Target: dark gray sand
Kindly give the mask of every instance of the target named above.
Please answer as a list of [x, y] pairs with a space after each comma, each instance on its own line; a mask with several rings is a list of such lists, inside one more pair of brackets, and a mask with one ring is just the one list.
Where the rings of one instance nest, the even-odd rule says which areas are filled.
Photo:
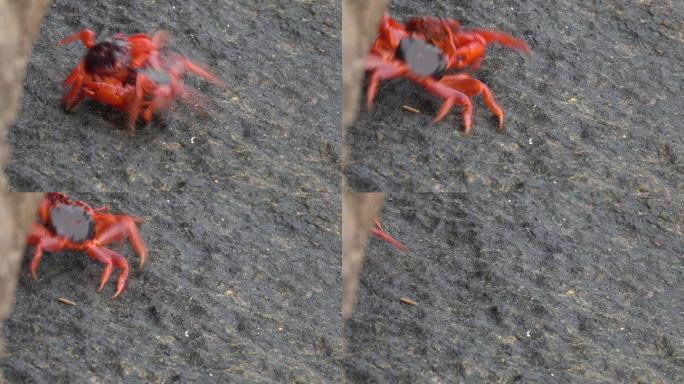
[[[13, 191], [63, 191], [207, 191], [277, 187], [292, 193], [323, 192], [336, 193], [339, 189], [339, 143], [340, 1], [305, 2], [261, 1], [103, 1], [55, 0], [47, 14], [29, 63], [21, 114], [9, 131], [8, 139], [13, 151], [6, 170]], [[62, 82], [85, 53], [80, 43], [61, 47], [55, 42], [83, 28], [91, 28], [102, 40], [118, 32], [129, 34], [163, 29], [169, 32], [173, 50], [209, 68], [226, 83], [225, 91], [189, 75], [186, 82], [204, 93], [206, 100], [199, 116], [183, 104], [146, 127], [140, 127], [133, 138], [126, 133], [126, 115], [91, 101], [83, 102], [70, 114], [61, 109]]]
[[[343, 374], [339, 361], [342, 342], [339, 313], [340, 267], [339, 217], [340, 207], [338, 196], [319, 196], [285, 197], [269, 193], [215, 194], [200, 200], [186, 194], [84, 194], [76, 196], [96, 206], [109, 204], [114, 212], [142, 216], [146, 221], [141, 227], [142, 236], [149, 246], [148, 262], [142, 272], [137, 269], [138, 260], [129, 246], [111, 245], [126, 257], [133, 268], [127, 288], [117, 300], [109, 299], [114, 292], [114, 278], [99, 295], [95, 292], [103, 266], [79, 252], [46, 254], [38, 270], [38, 282], [28, 277], [29, 250], [22, 266], [15, 308], [3, 327], [7, 353], [0, 364], [8, 383], [88, 382], [111, 382], [144, 383], [256, 381], [316, 382], [340, 379]], [[76, 306], [66, 306], [55, 301], [61, 297], [74, 301]]]

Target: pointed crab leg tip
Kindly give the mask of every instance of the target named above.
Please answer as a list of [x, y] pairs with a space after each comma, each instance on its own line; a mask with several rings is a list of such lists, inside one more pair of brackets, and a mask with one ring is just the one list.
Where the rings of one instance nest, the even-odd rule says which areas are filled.
[[117, 282], [117, 287], [116, 291], [112, 297], [111, 299], [113, 300], [120, 296], [123, 292], [125, 289], [125, 283]]
[[37, 274], [34, 272], [30, 272], [29, 274], [31, 278], [35, 281], [37, 281]]
[[395, 240], [394, 241], [390, 243], [394, 248], [403, 254], [405, 254], [408, 252], [408, 248], [404, 245]]

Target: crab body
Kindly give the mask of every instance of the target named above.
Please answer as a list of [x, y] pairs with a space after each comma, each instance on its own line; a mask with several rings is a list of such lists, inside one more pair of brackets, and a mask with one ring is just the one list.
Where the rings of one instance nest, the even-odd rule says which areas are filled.
[[177, 54], [164, 56], [160, 53], [166, 41], [166, 33], [158, 32], [151, 36], [144, 34], [125, 35], [120, 33], [105, 41], [96, 44], [94, 32], [85, 29], [60, 41], [61, 45], [81, 41], [86, 49], [86, 54], [64, 82], [66, 92], [62, 100], [66, 110], [71, 111], [83, 98], [87, 97], [129, 114], [128, 131], [133, 131], [137, 120], [142, 119], [146, 125], [150, 122], [155, 111], [170, 107], [176, 98], [188, 103], [196, 101], [195, 93], [183, 84], [182, 79], [186, 72], [191, 72], [217, 85], [223, 85], [218, 79], [202, 68]]
[[129, 269], [128, 263], [125, 258], [104, 246], [113, 242], [128, 239], [133, 249], [140, 258], [140, 268], [144, 264], [146, 253], [146, 248], [139, 235], [135, 219], [127, 215], [114, 215], [107, 213], [107, 208], [94, 209], [81, 201], [72, 201], [64, 194], [54, 192], [46, 194], [39, 206], [37, 219], [33, 224], [27, 238], [27, 245], [35, 247], [33, 258], [29, 268], [31, 276], [36, 279], [36, 271], [44, 252], [60, 252], [66, 250], [86, 252], [89, 257], [106, 265], [101, 275], [98, 293], [102, 290], [107, 282], [114, 267], [120, 270], [116, 284], [116, 291], [113, 298], [119, 296], [125, 288]]
[[430, 17], [412, 18], [404, 26], [385, 13], [381, 21], [377, 36], [372, 45], [365, 65], [369, 80], [366, 98], [367, 107], [371, 109], [380, 81], [402, 77], [420, 85], [433, 95], [444, 101], [433, 121], [441, 120], [457, 104], [463, 108], [462, 117], [465, 133], [469, 133], [472, 125], [472, 106], [471, 97], [482, 94], [485, 105], [499, 120], [498, 130], [503, 129], [503, 111], [494, 99], [489, 89], [485, 84], [465, 73], [450, 74], [448, 70], [478, 69], [484, 57], [487, 46], [492, 43], [498, 43], [507, 47], [528, 52], [527, 44], [501, 32], [482, 29], [462, 30], [458, 21], [451, 19], [439, 19]]
[[69, 111], [73, 110], [83, 98], [90, 95], [86, 92], [89, 84], [102, 82], [119, 86], [130, 83], [134, 78], [136, 70], [149, 61], [159, 63], [155, 53], [160, 44], [163, 35], [155, 36], [151, 39], [145, 35], [138, 35], [128, 36], [121, 34], [116, 34], [110, 39], [97, 43], [95, 39], [95, 33], [87, 28], [79, 32], [60, 40], [59, 44], [69, 44], [80, 40], [86, 49], [86, 53], [83, 58], [64, 81], [66, 93], [62, 99], [65, 109]]
[[48, 227], [55, 235], [67, 239], [73, 243], [82, 243], [88, 240], [93, 240], [95, 235], [95, 222], [93, 216], [84, 207], [73, 205], [62, 205], [54, 206], [49, 213]]
[[427, 77], [431, 77], [437, 79], [441, 78], [447, 68], [447, 61], [441, 51], [436, 47], [420, 39], [407, 37], [401, 39], [395, 53], [396, 58], [406, 64], [410, 72], [418, 76]]

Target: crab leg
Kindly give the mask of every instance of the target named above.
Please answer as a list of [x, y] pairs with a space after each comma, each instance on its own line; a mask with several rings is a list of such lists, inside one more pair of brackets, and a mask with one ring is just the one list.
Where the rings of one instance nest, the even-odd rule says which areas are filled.
[[504, 121], [504, 111], [496, 102], [489, 88], [485, 84], [478, 80], [473, 78], [466, 74], [458, 74], [454, 75], [446, 76], [440, 80], [440, 83], [464, 93], [470, 97], [474, 97], [481, 93], [485, 104], [488, 108], [497, 118], [499, 122], [497, 130], [502, 132]]
[[402, 253], [406, 253], [408, 249], [407, 247], [383, 231], [379, 219], [375, 218], [374, 223], [375, 228], [371, 228], [371, 234], [387, 242]]
[[173, 99], [173, 93], [169, 86], [165, 86], [157, 89], [153, 92], [152, 100], [146, 108], [142, 111], [141, 116], [142, 119], [145, 124], [149, 123], [152, 119], [154, 111], [162, 109], [169, 107]]
[[524, 41], [517, 39], [512, 36], [498, 31], [485, 29], [479, 29], [469, 29], [467, 32], [475, 33], [483, 38], [488, 44], [495, 42], [500, 44], [508, 48], [515, 49], [529, 54], [529, 49], [527, 45]]
[[131, 104], [129, 112], [129, 132], [133, 132], [135, 129], [135, 124], [140, 114], [145, 94], [145, 92], [149, 92], [150, 89], [154, 90], [156, 88], [156, 84], [146, 76], [140, 72], [136, 77], [135, 86], [135, 92]]
[[378, 57], [371, 54], [367, 60], [366, 65], [367, 71], [370, 71], [370, 78], [366, 95], [366, 102], [368, 110], [372, 108], [373, 101], [377, 93], [379, 82], [400, 76], [408, 72], [408, 68], [404, 65], [390, 65]]
[[450, 110], [455, 105], [459, 105], [463, 106], [462, 119], [463, 121], [464, 131], [467, 135], [470, 132], [472, 124], [472, 104], [470, 99], [466, 94], [459, 90], [451, 88], [446, 84], [431, 78], [414, 78], [413, 80], [422, 86], [432, 94], [437, 97], [445, 100], [432, 122], [437, 122], [446, 116]]
[[395, 20], [391, 18], [387, 12], [385, 12], [380, 22], [378, 33], [378, 40], [383, 40], [387, 42], [389, 46], [395, 47], [399, 45], [400, 40], [408, 35], [403, 26]]
[[72, 71], [69, 75], [64, 81], [63, 84], [66, 88], [66, 86], [71, 86], [77, 77], [82, 76], [82, 75], [84, 68], [83, 62], [79, 62], [79, 63]]
[[175, 57], [176, 62], [169, 69], [170, 72], [179, 78], [186, 70], [195, 74], [216, 85], [223, 87], [224, 85], [223, 83], [210, 73], [192, 62], [182, 57]]
[[30, 274], [34, 280], [38, 279], [36, 274], [37, 268], [42, 258], [43, 250], [50, 252], [58, 252], [64, 249], [64, 241], [54, 237], [50, 234], [46, 228], [39, 224], [34, 222], [27, 238], [27, 243], [35, 246], [34, 254], [29, 267]]
[[142, 268], [144, 264], [146, 256], [146, 248], [139, 235], [135, 222], [131, 217], [125, 216], [118, 216], [116, 222], [106, 228], [96, 239], [101, 245], [105, 245], [117, 240], [128, 239], [133, 249], [140, 258], [140, 268]]
[[108, 249], [95, 246], [91, 246], [86, 252], [88, 256], [104, 264], [105, 264], [100, 280], [100, 284], [97, 291], [100, 292], [108, 281], [114, 266], [121, 270], [117, 279], [116, 286], [116, 291], [112, 299], [118, 297], [124, 289], [129, 271], [129, 267], [127, 261], [122, 256], [115, 252]]
[[454, 47], [453, 53], [449, 56], [450, 58], [448, 66], [450, 68], [456, 68], [463, 67], [465, 63], [470, 66], [473, 71], [477, 70], [481, 63], [486, 50], [486, 43], [483, 38], [482, 38], [463, 44], [459, 44], [458, 47]]
[[[38, 212], [38, 216], [43, 223], [48, 222], [50, 209], [51, 206], [51, 202], [47, 193], [43, 198], [39, 204]], [[44, 227], [34, 222], [29, 237], [33, 235], [37, 228], [42, 228], [44, 232], [40, 233], [47, 233]]]
[[95, 33], [91, 30], [87, 29], [84, 29], [80, 31], [64, 38], [59, 41], [58, 44], [63, 45], [67, 45], [80, 40], [87, 49], [93, 47], [96, 43], [95, 37]]
[[529, 54], [529, 49], [526, 43], [507, 34], [498, 31], [483, 29], [473, 29], [457, 34], [453, 37], [453, 41], [463, 40], [454, 51], [450, 55], [449, 68], [460, 68], [468, 66], [474, 71], [478, 69], [484, 57], [487, 46], [493, 43], [498, 43], [506, 47], [524, 52]]
[[82, 91], [83, 76], [75, 76], [75, 78], [70, 81], [70, 88], [69, 93], [62, 98], [62, 102], [64, 103], [64, 106], [67, 111], [72, 111], [75, 106], [83, 99], [84, 95]]
[[64, 241], [53, 237], [43, 237], [37, 245], [34, 252], [34, 256], [31, 262], [29, 270], [30, 270], [30, 273], [34, 280], [37, 278], [36, 271], [39, 264], [42, 258], [42, 251], [44, 250], [50, 252], [58, 252], [64, 250]]

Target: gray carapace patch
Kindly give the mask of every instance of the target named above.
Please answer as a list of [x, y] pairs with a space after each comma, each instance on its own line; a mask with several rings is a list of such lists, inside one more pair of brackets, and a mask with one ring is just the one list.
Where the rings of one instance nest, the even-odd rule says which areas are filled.
[[436, 78], [441, 78], [445, 72], [447, 64], [442, 53], [438, 48], [419, 39], [409, 38], [403, 38], [400, 42], [395, 53], [397, 58], [405, 62], [410, 67], [412, 72], [421, 76], [428, 76]]
[[95, 229], [94, 221], [91, 215], [86, 212], [83, 207], [66, 205], [61, 205], [54, 208], [50, 211], [50, 224], [56, 235], [66, 238], [73, 242], [82, 242], [93, 238]]

